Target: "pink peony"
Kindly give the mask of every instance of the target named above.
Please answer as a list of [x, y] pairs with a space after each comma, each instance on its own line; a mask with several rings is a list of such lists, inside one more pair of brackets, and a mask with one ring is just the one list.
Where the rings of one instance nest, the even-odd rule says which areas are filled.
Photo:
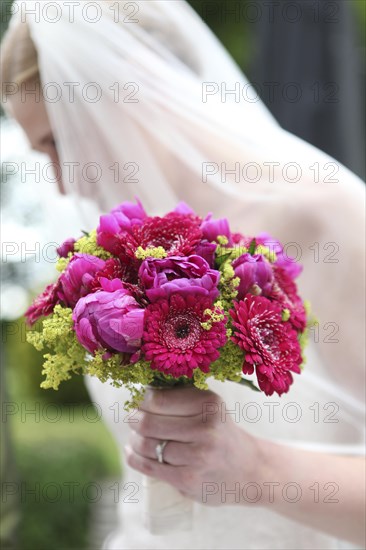
[[268, 295], [272, 289], [273, 283], [273, 273], [271, 264], [261, 255], [252, 255], [248, 253], [245, 253], [235, 260], [232, 264], [236, 277], [239, 277], [240, 281], [237, 298], [239, 300], [244, 298], [247, 293]]
[[99, 291], [84, 297], [79, 300], [73, 312], [74, 327], [78, 340], [89, 352], [94, 353], [99, 349], [106, 349], [111, 352], [134, 353], [140, 349], [143, 329], [144, 311], [126, 289], [118, 289], [113, 292]]
[[69, 253], [73, 253], [74, 251], [74, 245], [76, 241], [76, 240], [72, 238], [67, 238], [57, 249], [57, 254], [61, 257], [67, 258]]
[[67, 306], [73, 308], [79, 299], [80, 298], [92, 292], [95, 274], [105, 267], [105, 261], [92, 255], [77, 253], [71, 259], [65, 270], [59, 278], [59, 286], [58, 295], [61, 301]]
[[141, 265], [139, 272], [139, 278], [146, 292], [148, 298], [152, 303], [161, 298], [167, 297], [176, 292], [182, 295], [187, 294], [209, 296], [212, 302], [218, 297], [219, 293], [217, 286], [218, 286], [220, 275], [219, 271], [211, 269], [207, 262], [201, 257], [197, 255], [192, 255], [188, 257], [172, 256], [162, 259], [146, 259]]
[[233, 320], [234, 333], [232, 339], [245, 353], [243, 368], [243, 374], [252, 374], [255, 368], [260, 389], [267, 395], [272, 395], [275, 391], [279, 395], [287, 392], [293, 381], [291, 372], [300, 373], [300, 366], [302, 361], [300, 346], [298, 340], [297, 333], [292, 327], [291, 323], [282, 321], [282, 308], [279, 304], [261, 296], [247, 295], [244, 300], [234, 303], [235, 310], [230, 310], [230, 314]]
[[212, 214], [209, 214], [203, 222], [202, 221], [201, 227], [203, 238], [210, 242], [217, 241], [217, 236], [226, 236], [228, 239], [228, 245], [231, 246], [232, 242], [231, 237], [231, 233], [228, 220], [226, 218], [218, 219], [216, 220], [212, 219]]
[[212, 306], [211, 300], [206, 297], [174, 294], [168, 299], [163, 299], [147, 307], [145, 311], [145, 321], [142, 351], [147, 361], [151, 361], [151, 368], [176, 377], [185, 376], [192, 377], [194, 368], [198, 368], [205, 372], [209, 371], [210, 364], [219, 357], [219, 348], [226, 343], [226, 327], [224, 321], [213, 323], [210, 330], [203, 329], [200, 323], [208, 320], [204, 312]]
[[195, 250], [195, 254], [205, 259], [211, 268], [213, 268], [215, 264], [215, 253], [217, 248], [217, 244], [204, 240], [202, 240], [197, 246]]

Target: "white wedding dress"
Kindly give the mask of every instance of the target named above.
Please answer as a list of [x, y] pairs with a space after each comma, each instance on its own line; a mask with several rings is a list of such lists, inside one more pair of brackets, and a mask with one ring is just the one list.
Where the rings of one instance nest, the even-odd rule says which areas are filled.
[[[81, 207], [80, 196], [92, 198], [99, 210], [92, 213], [83, 207], [81, 227], [89, 230], [97, 225], [97, 215], [119, 202], [139, 196], [149, 214], [161, 214], [174, 207], [178, 200], [185, 200], [202, 215], [211, 210], [216, 217], [227, 216], [233, 229], [250, 234], [265, 230], [291, 246], [305, 267], [299, 281], [301, 294], [309, 298], [321, 325], [309, 348], [307, 365], [286, 396], [267, 398], [233, 383], [212, 382], [212, 389], [224, 397], [228, 410], [239, 411], [240, 427], [260, 436], [315, 450], [354, 455], [364, 452], [364, 363], [363, 214], [364, 190], [362, 182], [338, 162], [281, 129], [261, 103], [248, 94], [248, 81], [205, 25], [184, 1], [112, 2], [99, 0], [100, 20], [92, 22], [95, 13], [82, 13], [83, 1], [74, 11], [72, 22], [63, 2], [51, 2], [46, 15], [27, 18], [39, 56], [42, 83], [57, 85], [64, 95], [60, 100], [46, 103], [60, 156], [65, 185]], [[105, 543], [104, 549], [203, 549], [307, 549], [352, 548], [337, 540], [254, 505], [211, 507], [195, 504], [193, 532], [159, 536], [149, 534], [141, 524], [141, 475], [124, 465], [124, 482], [138, 483], [137, 502], [120, 502], [120, 525]], [[118, 441], [123, 461], [123, 446], [130, 430], [122, 415], [116, 423], [114, 403], [124, 403], [127, 393], [90, 378], [87, 382], [93, 400], [102, 407], [104, 419]], [[90, 83], [102, 91], [98, 101], [91, 101]], [[237, 86], [241, 89], [241, 99], [222, 93]], [[320, 498], [329, 497], [329, 490], [320, 487]], [[94, 180], [87, 169], [95, 167]], [[272, 420], [268, 403], [274, 403]], [[31, 7], [40, 2], [21, 2]], [[12, 24], [17, 24], [21, 9]], [[70, 163], [75, 169], [70, 178]], [[116, 20], [116, 4], [120, 11]]]

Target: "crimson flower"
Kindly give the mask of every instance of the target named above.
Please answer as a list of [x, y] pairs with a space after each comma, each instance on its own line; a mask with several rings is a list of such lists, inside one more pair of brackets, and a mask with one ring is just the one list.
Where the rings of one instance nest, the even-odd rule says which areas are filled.
[[273, 267], [274, 279], [274, 283], [269, 297], [273, 300], [277, 301], [282, 305], [282, 309], [287, 308], [290, 312], [290, 321], [294, 328], [301, 331], [305, 330], [306, 322], [306, 314], [303, 302], [297, 293], [297, 286], [285, 268], [274, 265]]
[[202, 232], [199, 226], [199, 219], [193, 215], [181, 214], [176, 212], [172, 212], [163, 217], [148, 218], [141, 226], [134, 226], [129, 233], [119, 234], [118, 256], [122, 259], [123, 263], [129, 259], [134, 259], [137, 248], [141, 246], [144, 249], [155, 247], [162, 247], [168, 254], [168, 256], [188, 256], [194, 253], [196, 247], [202, 238]]
[[50, 315], [53, 311], [55, 306], [61, 302], [58, 296], [59, 286], [59, 282], [52, 284], [48, 285], [44, 291], [44, 292], [37, 296], [31, 305], [25, 313], [28, 325], [33, 325], [39, 318]]
[[287, 392], [293, 381], [291, 372], [300, 373], [301, 351], [296, 332], [289, 321], [282, 321], [282, 310], [281, 305], [262, 296], [254, 296], [249, 294], [242, 300], [234, 303], [235, 310], [230, 310], [230, 314], [233, 320], [234, 333], [231, 340], [245, 352], [245, 359], [243, 365], [243, 374], [252, 374], [255, 368], [260, 389], [267, 395], [272, 395], [275, 391], [279, 395]]
[[226, 343], [226, 332], [225, 321], [220, 321], [213, 323], [211, 329], [207, 330], [202, 327], [201, 323], [208, 320], [205, 310], [212, 307], [212, 302], [208, 297], [173, 294], [168, 298], [160, 300], [148, 306], [145, 311], [145, 322], [142, 351], [147, 361], [151, 361], [151, 368], [173, 376], [177, 378], [184, 375], [192, 378], [194, 368], [199, 368], [204, 372], [208, 372], [210, 364], [219, 357], [219, 348]]

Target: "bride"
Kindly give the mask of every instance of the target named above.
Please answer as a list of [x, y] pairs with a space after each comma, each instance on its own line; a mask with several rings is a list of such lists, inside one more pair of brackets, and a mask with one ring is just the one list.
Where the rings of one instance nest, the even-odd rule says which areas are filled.
[[[302, 294], [310, 299], [320, 323], [312, 335], [306, 368], [289, 393], [276, 402], [234, 384], [211, 382], [212, 399], [226, 408], [225, 420], [213, 418], [210, 440], [195, 420], [201, 393], [192, 391], [188, 410], [180, 391], [148, 394], [140, 412], [142, 422], [134, 424], [115, 417], [114, 403], [123, 403], [127, 394], [91, 378], [87, 382], [93, 400], [103, 406], [103, 413], [125, 456], [124, 481], [136, 483], [141, 496], [141, 472], [167, 480], [195, 501], [193, 531], [151, 536], [141, 525], [141, 503], [120, 502], [120, 524], [105, 542], [104, 549], [294, 549], [348, 548], [363, 543], [363, 411], [365, 373], [363, 351], [364, 326], [363, 185], [358, 178], [327, 155], [282, 130], [255, 95], [254, 90], [206, 26], [183, 0], [172, 1], [16, 2], [12, 21], [3, 45], [1, 76], [4, 108], [22, 125], [33, 147], [51, 156], [61, 192], [74, 196], [88, 229], [96, 225], [95, 213], [88, 209], [83, 198], [93, 199], [100, 213], [124, 200], [139, 197], [149, 213], [162, 214], [184, 200], [200, 214], [210, 210], [217, 217], [228, 217], [236, 229], [252, 235], [265, 230], [286, 244], [286, 250], [305, 265], [299, 283]], [[261, 499], [241, 498], [238, 504], [229, 496], [234, 485], [255, 482], [261, 491]], [[202, 484], [208, 480], [225, 484], [227, 498], [202, 499]], [[163, 465], [156, 460], [155, 447], [160, 440], [167, 440]], [[182, 461], [188, 473], [183, 485], [177, 467]]]

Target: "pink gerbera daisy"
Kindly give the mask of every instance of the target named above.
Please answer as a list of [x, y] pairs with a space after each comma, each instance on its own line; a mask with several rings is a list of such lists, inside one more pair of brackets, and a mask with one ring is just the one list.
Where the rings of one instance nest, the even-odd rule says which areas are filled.
[[287, 392], [293, 381], [291, 371], [300, 373], [301, 351], [296, 332], [290, 322], [283, 322], [281, 314], [282, 308], [279, 304], [264, 297], [247, 294], [243, 301], [234, 302], [235, 310], [230, 310], [230, 314], [233, 320], [234, 334], [232, 338], [233, 342], [243, 349], [245, 356], [243, 367], [243, 374], [252, 374], [255, 368], [259, 386], [266, 395], [272, 395], [275, 391], [280, 395]]
[[148, 306], [145, 311], [145, 324], [142, 351], [147, 361], [151, 361], [151, 368], [171, 375], [177, 378], [184, 375], [192, 378], [194, 368], [199, 368], [204, 372], [208, 372], [210, 364], [219, 357], [219, 348], [226, 343], [226, 332], [225, 321], [214, 322], [209, 330], [202, 328], [201, 323], [209, 320], [205, 310], [213, 306], [210, 298], [202, 296], [182, 296], [174, 293], [170, 298], [160, 300]]

